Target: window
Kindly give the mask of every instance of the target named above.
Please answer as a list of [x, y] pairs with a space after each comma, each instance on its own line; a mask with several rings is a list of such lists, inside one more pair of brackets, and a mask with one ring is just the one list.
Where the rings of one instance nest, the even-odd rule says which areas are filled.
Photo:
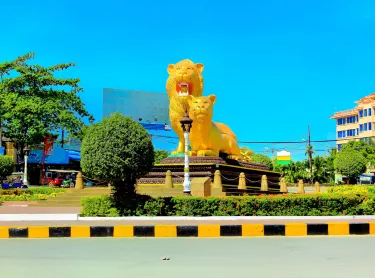
[[338, 151], [342, 150], [341, 149], [342, 145], [340, 144], [337, 145]]
[[372, 130], [372, 123], [370, 121], [368, 124], [368, 130]]
[[345, 131], [343, 131], [343, 137], [346, 137], [347, 136], [347, 132]]
[[342, 131], [339, 131], [337, 136], [339, 137], [337, 138], [342, 138], [343, 136], [342, 135]]
[[364, 112], [363, 116], [366, 117], [367, 115], [367, 109], [366, 109], [362, 111], [364, 111]]
[[355, 136], [356, 136], [356, 129], [351, 129], [347, 131], [347, 135], [348, 137]]
[[363, 110], [360, 110], [359, 113], [359, 117], [362, 118], [363, 116]]
[[354, 116], [356, 117], [356, 121], [354, 122], [358, 122], [358, 115]]
[[342, 119], [340, 118], [338, 119], [337, 120], [337, 125], [341, 125], [342, 123]]
[[371, 108], [368, 108], [368, 116], [371, 116]]
[[360, 124], [360, 132], [364, 131], [363, 130], [363, 124]]
[[364, 131], [367, 131], [367, 123], [364, 123]]
[[359, 134], [359, 128], [357, 128], [356, 131], [356, 136], [360, 135]]

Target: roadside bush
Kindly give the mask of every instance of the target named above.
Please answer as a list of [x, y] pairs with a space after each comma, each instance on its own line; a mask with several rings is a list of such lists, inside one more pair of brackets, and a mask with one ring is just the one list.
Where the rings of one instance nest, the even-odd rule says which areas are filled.
[[0, 177], [1, 181], [5, 179], [6, 176], [10, 175], [13, 171], [14, 167], [14, 163], [12, 158], [9, 156], [0, 155]]
[[335, 186], [327, 187], [327, 192], [330, 193], [352, 193], [356, 194], [369, 193], [375, 193], [375, 186], [371, 185], [345, 185], [343, 186]]
[[103, 216], [114, 217], [119, 216], [117, 209], [113, 207], [113, 202], [111, 197], [107, 196], [91, 196], [93, 197], [82, 198], [81, 201], [82, 208], [81, 215], [84, 216]]
[[55, 188], [43, 187], [39, 187], [41, 188], [37, 188], [21, 189], [20, 188], [14, 189], [0, 189], [0, 196], [5, 195], [19, 195], [28, 194], [28, 195], [43, 194], [47, 195], [54, 194], [62, 193], [66, 192], [66, 189], [64, 188]]
[[349, 193], [339, 193], [335, 194], [283, 195], [248, 196], [246, 197], [209, 197], [205, 198], [195, 197], [178, 197], [142, 198], [135, 202], [131, 208], [123, 209], [121, 214], [115, 207], [109, 196], [91, 197], [83, 199], [81, 203], [83, 207], [82, 212], [82, 216], [113, 216], [111, 215], [136, 216], [144, 215], [151, 216], [322, 216], [355, 215], [374, 214], [374, 204], [373, 195]]
[[59, 194], [63, 193], [67, 190], [66, 189], [58, 188], [32, 188], [28, 189], [8, 189], [4, 190], [0, 189], [0, 201], [27, 201], [46, 200], [46, 199], [55, 197]]

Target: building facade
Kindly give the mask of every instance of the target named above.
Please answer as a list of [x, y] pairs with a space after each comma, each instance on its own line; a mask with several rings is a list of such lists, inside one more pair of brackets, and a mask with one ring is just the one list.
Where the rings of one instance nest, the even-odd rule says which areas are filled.
[[337, 149], [340, 150], [342, 145], [352, 140], [365, 140], [367, 141], [375, 138], [374, 121], [375, 123], [375, 92], [355, 102], [357, 105], [356, 107], [350, 110], [341, 111], [337, 112], [329, 118], [336, 120], [336, 131], [337, 145]]
[[103, 118], [107, 117], [116, 112], [118, 112], [126, 116], [130, 116], [137, 121], [148, 122], [150, 123], [155, 122], [169, 124], [169, 101], [167, 93], [157, 93], [140, 91], [117, 89], [103, 88]]

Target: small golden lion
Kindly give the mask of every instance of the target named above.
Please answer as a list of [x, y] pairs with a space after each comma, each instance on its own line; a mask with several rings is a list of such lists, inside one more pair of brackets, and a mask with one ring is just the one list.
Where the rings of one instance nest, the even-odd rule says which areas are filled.
[[213, 110], [213, 106], [216, 101], [216, 96], [214, 95], [198, 97], [191, 95], [188, 96], [189, 108], [189, 117], [193, 120], [192, 127], [190, 134], [190, 142], [192, 149], [191, 155], [204, 156], [219, 156], [219, 153], [223, 153], [228, 155], [227, 157], [231, 159], [241, 159], [242, 157], [240, 149], [237, 142], [236, 136], [228, 126], [222, 123], [218, 123], [212, 122]]
[[180, 121], [185, 112], [189, 110], [188, 100], [188, 96], [195, 96], [197, 97], [202, 96], [204, 82], [202, 74], [204, 67], [202, 63], [194, 63], [190, 60], [186, 59], [174, 64], [170, 64], [168, 67], [168, 72], [169, 76], [166, 84], [166, 88], [170, 102], [169, 107], [169, 113], [171, 125], [173, 129], [179, 138], [178, 149], [171, 154], [175, 154], [184, 153], [185, 145], [183, 131], [181, 127]]

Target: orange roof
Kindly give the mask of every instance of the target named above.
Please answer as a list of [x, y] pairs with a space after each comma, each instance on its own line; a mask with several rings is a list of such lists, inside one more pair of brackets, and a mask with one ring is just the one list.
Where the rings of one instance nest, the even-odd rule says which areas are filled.
[[351, 110], [347, 110], [336, 112], [335, 112], [333, 116], [330, 116], [331, 119], [333, 119], [349, 116], [357, 115], [359, 113], [354, 109], [349, 109]]
[[375, 92], [371, 94], [364, 97], [357, 101], [355, 101], [355, 103], [360, 104], [366, 104], [372, 102], [374, 102], [375, 100]]

